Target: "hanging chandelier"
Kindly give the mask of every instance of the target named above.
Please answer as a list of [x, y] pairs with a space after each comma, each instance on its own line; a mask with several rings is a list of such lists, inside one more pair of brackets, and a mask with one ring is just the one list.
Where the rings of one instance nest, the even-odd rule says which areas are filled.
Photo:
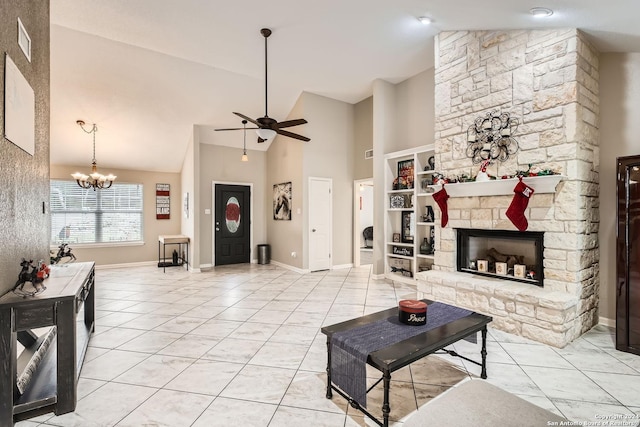
[[76, 122], [82, 129], [86, 133], [93, 134], [93, 152], [92, 169], [91, 173], [87, 175], [77, 172], [71, 175], [76, 181], [79, 186], [85, 189], [93, 188], [94, 190], [99, 189], [109, 189], [117, 177], [114, 175], [110, 174], [106, 176], [97, 172], [97, 165], [95, 153], [95, 134], [98, 130], [96, 124], [94, 123], [89, 130], [85, 129], [85, 122], [82, 120], [77, 120]]

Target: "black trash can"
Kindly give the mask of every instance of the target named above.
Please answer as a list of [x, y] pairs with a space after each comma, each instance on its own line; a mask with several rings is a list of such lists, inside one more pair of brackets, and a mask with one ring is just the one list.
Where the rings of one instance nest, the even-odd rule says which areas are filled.
[[266, 244], [261, 244], [259, 245], [258, 246], [258, 264], [269, 264], [270, 262], [270, 245]]

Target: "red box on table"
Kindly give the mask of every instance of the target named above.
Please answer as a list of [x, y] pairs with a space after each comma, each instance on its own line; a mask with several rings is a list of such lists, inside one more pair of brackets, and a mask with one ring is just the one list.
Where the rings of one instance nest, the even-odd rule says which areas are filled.
[[427, 306], [425, 302], [417, 300], [400, 300], [398, 309], [399, 317], [399, 321], [405, 324], [412, 325], [422, 325], [426, 324]]

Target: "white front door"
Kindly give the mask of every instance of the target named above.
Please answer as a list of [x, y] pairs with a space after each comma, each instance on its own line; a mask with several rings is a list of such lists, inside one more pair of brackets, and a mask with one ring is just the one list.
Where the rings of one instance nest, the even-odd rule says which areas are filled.
[[308, 240], [309, 244], [309, 270], [314, 271], [331, 269], [332, 229], [332, 180], [327, 178], [319, 178], [309, 177], [309, 236]]

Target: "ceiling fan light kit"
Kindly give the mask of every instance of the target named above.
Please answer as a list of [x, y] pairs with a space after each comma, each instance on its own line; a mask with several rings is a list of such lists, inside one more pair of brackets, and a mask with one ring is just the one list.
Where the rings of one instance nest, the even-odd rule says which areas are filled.
[[276, 131], [275, 131], [271, 129], [262, 129], [262, 128], [256, 130], [257, 135], [263, 140], [265, 141], [270, 139], [276, 136], [277, 135]]
[[529, 10], [530, 14], [537, 18], [544, 18], [549, 17], [553, 14], [553, 10], [543, 7], [534, 7]]
[[[265, 113], [263, 117], [253, 119], [243, 114], [236, 112], [232, 112], [244, 120], [257, 126], [256, 132], [258, 136], [258, 142], [260, 143], [273, 138], [277, 135], [280, 135], [304, 141], [310, 141], [310, 139], [304, 136], [284, 130], [282, 128], [292, 127], [308, 123], [305, 119], [297, 119], [280, 122], [268, 116], [268, 58], [267, 39], [272, 33], [271, 29], [266, 28], [259, 30], [265, 40]], [[216, 129], [216, 131], [239, 130], [246, 130], [246, 126], [242, 128]]]

